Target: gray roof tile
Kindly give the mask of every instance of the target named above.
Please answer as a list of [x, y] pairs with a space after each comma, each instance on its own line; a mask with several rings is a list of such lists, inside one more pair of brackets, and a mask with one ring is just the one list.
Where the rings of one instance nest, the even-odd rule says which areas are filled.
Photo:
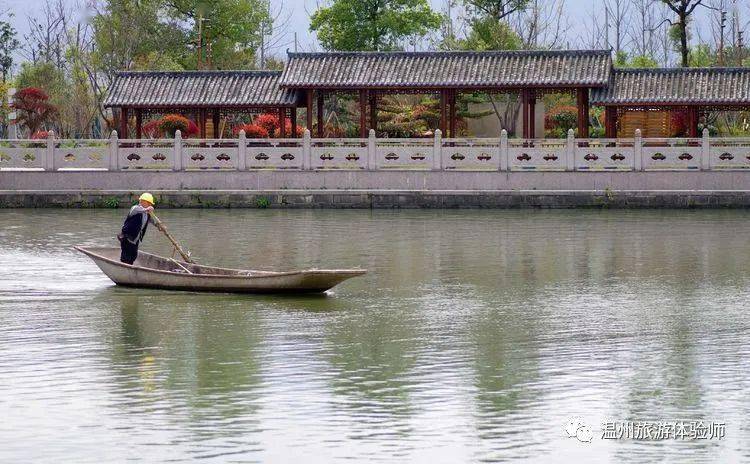
[[598, 87], [606, 85], [610, 79], [611, 65], [611, 53], [607, 50], [562, 50], [558, 51], [496, 51], [474, 52], [342, 52], [320, 53], [290, 53], [288, 63], [279, 81], [281, 86], [289, 88], [409, 88], [440, 87], [461, 88], [545, 86], [571, 87], [576, 86]]
[[296, 91], [279, 88], [278, 83], [281, 71], [200, 71], [150, 72], [121, 72], [116, 75], [114, 82], [104, 103], [106, 107], [120, 106], [139, 107], [237, 107], [260, 106], [294, 106], [299, 99]]
[[619, 69], [613, 71], [611, 83], [608, 87], [594, 90], [592, 94], [591, 103], [602, 105], [692, 104], [717, 105], [750, 105], [750, 68], [671, 68], [669, 69]]

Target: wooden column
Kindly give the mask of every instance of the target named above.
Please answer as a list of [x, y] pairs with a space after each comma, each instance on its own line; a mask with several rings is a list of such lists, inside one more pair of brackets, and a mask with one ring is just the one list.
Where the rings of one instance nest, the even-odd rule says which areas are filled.
[[323, 125], [324, 115], [323, 116], [324, 108], [324, 96], [323, 92], [319, 91], [318, 93], [317, 106], [317, 131], [318, 137], [323, 137], [324, 133], [323, 129]]
[[698, 131], [699, 116], [698, 113], [698, 107], [694, 106], [690, 106], [688, 109], [688, 137], [694, 138], [699, 136]]
[[527, 89], [523, 89], [521, 92], [522, 119], [522, 138], [526, 139], [530, 138], [529, 133], [529, 94]]
[[291, 132], [293, 132], [289, 135], [293, 138], [297, 138], [297, 110], [296, 106], [292, 106], [290, 112], [291, 110]]
[[365, 90], [360, 90], [359, 93], [359, 119], [360, 137], [363, 138], [367, 137], [367, 125], [366, 121], [367, 117], [367, 95]]
[[605, 138], [617, 138], [617, 107], [613, 106], [606, 106], [605, 109]]
[[219, 130], [220, 122], [220, 114], [218, 109], [214, 109], [212, 117], [213, 129], [213, 138], [217, 138], [215, 139], [221, 138], [221, 135]]
[[588, 119], [589, 111], [589, 93], [587, 88], [579, 88], [577, 91], [578, 124], [578, 138], [589, 138], [589, 123]]
[[528, 93], [529, 118], [529, 124], [528, 122], [529, 132], [529, 138], [533, 138], [532, 139], [536, 137], [535, 126], [535, 116], [536, 96], [534, 90], [529, 90]]
[[207, 135], [206, 124], [207, 126], [207, 120], [206, 109], [202, 107], [199, 111], [199, 120], [200, 138], [205, 139]]
[[377, 133], [378, 127], [378, 120], [377, 95], [375, 90], [371, 90], [369, 94], [370, 114], [370, 128], [375, 130]]
[[284, 107], [280, 107], [278, 110], [279, 128], [279, 136], [282, 138], [286, 138], [286, 110]]
[[306, 129], [312, 133], [313, 129], [313, 92], [310, 88], [306, 92]]
[[441, 89], [440, 96], [440, 127], [441, 132], [444, 137], [446, 136], [446, 91]]
[[136, 136], [137, 140], [142, 138], [142, 110], [140, 109], [136, 109], [135, 112]]
[[450, 96], [449, 103], [450, 107], [449, 112], [449, 118], [450, 120], [449, 125], [450, 133], [449, 137], [454, 138], [456, 137], [456, 91], [452, 89]]
[[120, 133], [118, 134], [119, 138], [128, 139], [128, 107], [122, 107], [120, 117]]

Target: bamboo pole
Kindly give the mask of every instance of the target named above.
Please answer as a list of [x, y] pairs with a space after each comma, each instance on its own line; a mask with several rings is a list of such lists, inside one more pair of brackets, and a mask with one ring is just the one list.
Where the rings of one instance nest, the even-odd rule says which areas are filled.
[[190, 257], [190, 253], [185, 251], [175, 239], [171, 235], [166, 229], [163, 224], [161, 220], [152, 212], [149, 213], [155, 224], [164, 234], [169, 240], [177, 251], [182, 257], [184, 261], [188, 263], [195, 264], [195, 263]]

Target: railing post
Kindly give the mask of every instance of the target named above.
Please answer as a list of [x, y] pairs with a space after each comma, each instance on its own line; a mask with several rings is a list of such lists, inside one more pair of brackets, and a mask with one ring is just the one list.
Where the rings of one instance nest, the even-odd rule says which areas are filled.
[[110, 157], [109, 164], [109, 171], [115, 171], [119, 170], [119, 144], [118, 135], [116, 130], [112, 130], [110, 137], [109, 146]]
[[432, 169], [437, 171], [442, 170], [443, 166], [442, 159], [442, 133], [440, 129], [436, 129], [434, 133], [433, 152], [433, 164]]
[[566, 148], [566, 171], [575, 171], [575, 160], [577, 149], [577, 144], [575, 139], [575, 135], [573, 129], [569, 129], [567, 133]]
[[709, 130], [705, 127], [702, 132], [701, 155], [701, 170], [710, 170], [711, 166], [710, 151], [710, 145]]
[[499, 171], [509, 171], [510, 169], [509, 157], [508, 138], [508, 134], [506, 129], [502, 129], [500, 135], [499, 150], [498, 154], [499, 158]]
[[49, 171], [54, 171], [55, 169], [54, 155], [55, 141], [55, 136], [54, 131], [50, 130], [47, 137], [46, 144], [44, 166], [44, 170]]
[[312, 170], [312, 158], [311, 135], [310, 130], [306, 128], [303, 134], [303, 170]]
[[634, 171], [643, 171], [643, 158], [642, 141], [641, 130], [636, 128], [634, 139]]
[[180, 130], [176, 130], [174, 138], [174, 158], [173, 171], [180, 171], [183, 169], [182, 148], [182, 136]]
[[246, 151], [247, 145], [246, 138], [246, 134], [244, 130], [240, 130], [238, 136], [237, 167], [239, 171], [244, 171], [247, 167]]
[[367, 158], [367, 169], [372, 171], [373, 170], [377, 170], [377, 144], [376, 133], [374, 129], [370, 129], [368, 135]]

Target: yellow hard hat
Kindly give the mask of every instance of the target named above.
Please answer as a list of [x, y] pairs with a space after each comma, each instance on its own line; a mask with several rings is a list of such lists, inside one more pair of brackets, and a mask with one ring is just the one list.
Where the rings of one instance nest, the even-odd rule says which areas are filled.
[[149, 193], [145, 192], [147, 193], [143, 193], [139, 198], [139, 200], [147, 201], [148, 202], [153, 205], [155, 205], [155, 201], [153, 195]]

